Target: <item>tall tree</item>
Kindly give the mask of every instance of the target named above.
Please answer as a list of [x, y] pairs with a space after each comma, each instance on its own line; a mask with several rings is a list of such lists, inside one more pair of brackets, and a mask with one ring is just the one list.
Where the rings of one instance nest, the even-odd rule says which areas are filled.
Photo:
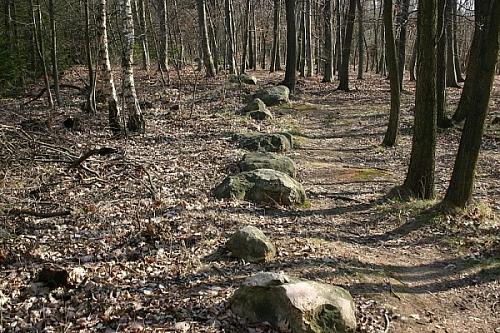
[[119, 134], [122, 130], [121, 121], [121, 114], [119, 106], [109, 54], [107, 27], [107, 0], [99, 0], [98, 6], [97, 27], [98, 25], [99, 51], [99, 56], [100, 70], [104, 79], [105, 88], [103, 89], [106, 93], [108, 105], [108, 115], [109, 127], [114, 134]]
[[134, 25], [132, 11], [131, 0], [120, 0], [120, 6], [122, 18], [123, 34], [124, 46], [122, 64], [123, 93], [124, 103], [128, 116], [127, 126], [130, 131], [142, 133], [145, 131], [145, 123], [137, 97], [135, 86], [133, 71], [134, 30]]
[[426, 199], [434, 198], [434, 181], [435, 159], [436, 133], [436, 54], [435, 49], [437, 12], [436, 10], [437, 0], [418, 0], [418, 11], [417, 27], [419, 36], [419, 46], [417, 62], [417, 81], [415, 97], [414, 132], [413, 136], [410, 163], [406, 178], [403, 186], [413, 195], [419, 198]]
[[51, 51], [52, 73], [52, 77], [54, 84], [54, 92], [56, 99], [57, 104], [60, 106], [62, 102], [60, 91], [59, 77], [58, 60], [58, 51], [57, 53], [58, 47], [57, 41], [56, 18], [56, 13], [54, 4], [54, 0], [48, 0], [49, 14], [49, 19], [51, 35]]
[[364, 39], [364, 24], [363, 19], [364, 21], [364, 16], [362, 2], [361, 0], [357, 0], [358, 12], [358, 19], [357, 17], [358, 23], [358, 59], [359, 59], [358, 64], [358, 68], [357, 79], [363, 79], [364, 67], [365, 56]]
[[134, 0], [134, 4], [137, 24], [139, 28], [139, 37], [141, 49], [142, 65], [143, 70], [149, 71], [150, 67], [149, 43], [148, 40], [148, 32], [146, 18], [146, 10], [144, 0]]
[[454, 35], [453, 28], [453, 0], [446, 0], [446, 8], [445, 12], [446, 20], [447, 56], [446, 83], [448, 87], [459, 87], [456, 73], [455, 62], [455, 58], [454, 56], [455, 52], [454, 48], [455, 44], [453, 40]]
[[323, 82], [333, 82], [333, 45], [332, 41], [333, 37], [332, 14], [332, 0], [326, 0], [325, 2], [324, 19], [325, 23], [324, 28], [325, 37], [324, 42], [325, 64]]
[[406, 60], [406, 50], [407, 30], [407, 26], [409, 14], [409, 6], [410, 0], [400, 0], [400, 11], [398, 17], [399, 33], [398, 44], [397, 42], [398, 48], [398, 60], [399, 72], [400, 90], [403, 90], [403, 84], [404, 72]]
[[158, 12], [160, 27], [160, 43], [159, 41], [160, 47], [158, 63], [158, 68], [162, 71], [168, 71], [169, 65], [169, 58], [168, 54], [169, 50], [168, 31], [168, 19], [167, 4], [167, 0], [159, 0], [160, 8]]
[[392, 13], [392, 0], [384, 0], [384, 12], [383, 16], [384, 20], [384, 27], [386, 38], [386, 50], [391, 92], [391, 102], [389, 122], [387, 130], [382, 144], [387, 147], [391, 147], [395, 145], [397, 140], [399, 129], [400, 105], [400, 86], [398, 66], [398, 59], [396, 53], [396, 48], [394, 34], [392, 24], [393, 20]]
[[491, 92], [499, 49], [500, 1], [496, 0], [475, 1], [475, 28], [472, 46], [476, 48], [471, 50], [465, 85], [469, 87], [467, 91], [471, 99], [471, 104], [475, 106], [466, 112], [466, 118], [449, 186], [444, 199], [444, 203], [453, 207], [465, 207], [472, 197], [475, 171], [478, 159]]
[[436, 85], [436, 102], [437, 126], [440, 128], [448, 128], [453, 125], [446, 115], [446, 84], [447, 58], [447, 54], [446, 54], [448, 38], [447, 37], [448, 32], [446, 28], [445, 19], [446, 6], [450, 5], [445, 1], [440, 1], [438, 5], [437, 28], [437, 52]]
[[250, 4], [251, 6], [250, 0], [246, 0], [245, 13], [244, 17], [243, 18], [243, 29], [242, 50], [242, 57], [241, 61], [240, 68], [241, 73], [245, 73], [247, 66], [247, 53], [249, 42], [249, 24]]
[[342, 9], [341, 4], [341, 0], [335, 0], [336, 2], [335, 8], [336, 14], [336, 30], [335, 37], [336, 35], [335, 48], [335, 67], [338, 74], [340, 71], [342, 60], [342, 31], [341, 26], [342, 28], [341, 20], [342, 16], [341, 13]]
[[312, 22], [312, 11], [311, 0], [305, 0], [306, 9], [305, 14], [305, 23], [306, 45], [306, 51], [305, 53], [307, 61], [307, 69], [306, 76], [311, 78], [313, 74], [314, 62], [313, 45]]
[[210, 48], [208, 30], [207, 22], [206, 7], [205, 0], [197, 0], [198, 21], [201, 43], [201, 47], [203, 60], [205, 67], [207, 77], [214, 77], [216, 73], [213, 59], [212, 54]]
[[342, 61], [341, 66], [339, 69], [339, 78], [340, 82], [337, 90], [349, 91], [349, 67], [351, 48], [355, 17], [357, 0], [349, 0], [349, 7], [346, 22], [345, 32], [342, 44]]
[[229, 71], [232, 75], [237, 72], [235, 57], [235, 50], [234, 46], [235, 44], [235, 40], [233, 28], [233, 17], [232, 4], [232, 0], [224, 0], [225, 16], [225, 25], [227, 40], [227, 52], [226, 56], [228, 60], [229, 64]]
[[[277, 70], [281, 70], [280, 47], [280, 28], [281, 14], [280, 16], [281, 10], [281, 0], [274, 0], [274, 4], [273, 27], [273, 42], [271, 52], [271, 59], [270, 72], [273, 72]], [[265, 52], [264, 55], [265, 58]], [[264, 42], [265, 44], [265, 39]]]
[[296, 79], [297, 53], [297, 38], [296, 34], [295, 13], [295, 0], [285, 0], [285, 8], [287, 28], [287, 41], [286, 64], [285, 76], [283, 84], [289, 88], [292, 93], [295, 89]]

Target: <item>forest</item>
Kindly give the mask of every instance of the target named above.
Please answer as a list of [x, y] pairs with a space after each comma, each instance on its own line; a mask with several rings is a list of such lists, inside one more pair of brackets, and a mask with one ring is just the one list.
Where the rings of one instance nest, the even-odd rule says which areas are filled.
[[500, 0], [0, 0], [0, 25], [0, 332], [6, 332], [361, 333], [500, 333]]

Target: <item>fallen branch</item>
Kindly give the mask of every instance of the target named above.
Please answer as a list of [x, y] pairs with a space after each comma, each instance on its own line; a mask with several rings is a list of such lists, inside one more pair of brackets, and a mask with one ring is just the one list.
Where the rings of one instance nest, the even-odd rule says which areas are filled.
[[69, 168], [74, 168], [78, 167], [85, 161], [92, 156], [96, 155], [103, 156], [112, 154], [118, 152], [118, 150], [114, 148], [106, 147], [102, 147], [104, 148], [94, 149], [90, 150], [86, 152], [72, 163]]
[[[45, 92], [46, 92], [47, 88], [43, 88], [37, 95], [30, 100], [22, 104], [25, 106], [37, 100], [42, 97]], [[75, 89], [79, 91], [82, 91], [82, 88], [74, 85], [66, 84], [59, 84], [60, 88], [66, 88]], [[53, 89], [55, 85], [51, 85], [50, 88]]]
[[33, 217], [43, 218], [58, 217], [71, 215], [71, 211], [67, 210], [60, 211], [46, 212], [39, 212], [34, 210], [26, 209], [18, 209], [14, 208], [6, 211], [7, 216], [8, 215], [16, 215], [14, 216], [24, 215], [35, 216]]

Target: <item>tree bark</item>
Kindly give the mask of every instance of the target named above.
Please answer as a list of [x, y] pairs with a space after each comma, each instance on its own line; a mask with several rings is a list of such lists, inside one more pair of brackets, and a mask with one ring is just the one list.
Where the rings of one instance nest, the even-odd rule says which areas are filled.
[[392, 16], [392, 0], [384, 0], [384, 12], [383, 16], [384, 20], [384, 27], [386, 38], [386, 51], [389, 74], [391, 93], [391, 101], [389, 123], [382, 145], [387, 147], [391, 147], [395, 145], [397, 141], [399, 130], [400, 106], [400, 86], [398, 64], [398, 59], [396, 53], [396, 48], [394, 34], [392, 26], [393, 19]]
[[341, 72], [340, 71], [342, 60], [342, 31], [341, 16], [342, 18], [341, 11], [341, 2], [340, 0], [336, 0], [336, 32], [335, 53], [335, 65], [337, 73]]
[[136, 19], [140, 34], [139, 37], [141, 49], [142, 63], [142, 69], [148, 71], [149, 71], [150, 67], [150, 59], [149, 50], [148, 35], [146, 19], [145, 8], [144, 0], [134, 0], [134, 5], [137, 19]]
[[436, 7], [437, 1], [419, 0], [418, 5], [419, 10], [417, 27], [420, 40], [419, 52], [417, 62], [417, 82], [415, 98], [415, 107], [414, 130], [411, 154], [410, 163], [404, 186], [412, 195], [422, 199], [430, 199], [434, 197], [434, 181], [435, 159], [436, 131], [436, 55], [435, 51], [436, 33]]
[[227, 54], [226, 54], [229, 64], [229, 71], [231, 74], [235, 74], [237, 70], [235, 58], [234, 39], [233, 22], [232, 24], [233, 18], [232, 8], [231, 4], [232, 0], [224, 0], [225, 16], [225, 24], [227, 40]]
[[160, 26], [160, 51], [159, 53], [160, 57], [158, 60], [158, 68], [162, 71], [168, 71], [169, 67], [169, 58], [168, 54], [169, 50], [168, 31], [168, 19], [167, 4], [167, 0], [160, 0], [161, 9], [158, 11]]
[[313, 45], [312, 30], [312, 11], [311, 0], [305, 0], [306, 7], [305, 18], [305, 23], [306, 45], [306, 52], [307, 66], [306, 77], [313, 77], [314, 63]]
[[96, 73], [94, 69], [93, 60], [91, 40], [90, 31], [90, 7], [89, 0], [85, 0], [84, 3], [85, 29], [85, 49], [87, 65], [88, 77], [88, 87], [87, 100], [85, 106], [85, 111], [94, 115], [97, 111], [96, 100]]
[[216, 72], [212, 55], [210, 48], [209, 41], [208, 31], [207, 26], [206, 9], [205, 0], [197, 0], [198, 21], [201, 41], [201, 45], [203, 60], [205, 67], [207, 77], [215, 77]]
[[337, 90], [349, 91], [349, 65], [353, 32], [354, 28], [354, 23], [356, 10], [356, 6], [357, 0], [349, 0], [349, 6], [346, 23], [345, 33], [342, 45], [343, 45], [342, 54], [342, 62], [341, 66], [339, 70], [339, 78], [340, 82]]
[[416, 81], [416, 76], [415, 72], [416, 64], [418, 49], [418, 33], [415, 39], [411, 57], [409, 70], [410, 74], [410, 81]]
[[452, 0], [446, 0], [446, 27], [447, 49], [447, 60], [446, 79], [446, 83], [447, 87], [452, 87], [459, 88], [457, 77], [456, 75], [455, 60], [454, 54], [455, 52], [454, 48], [455, 44], [453, 39], [454, 35], [453, 30], [452, 4], [452, 3]]
[[407, 25], [409, 13], [409, 0], [401, 0], [401, 4], [400, 13], [398, 18], [400, 31], [398, 41], [398, 57], [399, 75], [400, 89], [402, 92], [403, 88], [404, 73], [406, 61], [406, 49], [407, 29]]
[[446, 115], [446, 83], [447, 57], [446, 51], [447, 49], [447, 31], [445, 23], [445, 12], [448, 5], [447, 1], [439, 1], [438, 7], [437, 26], [437, 58], [436, 81], [436, 100], [437, 126], [440, 128], [448, 128], [453, 125]]
[[[495, 70], [499, 49], [500, 1], [496, 0], [475, 1], [475, 17], [476, 21], [473, 44], [477, 49], [471, 53], [465, 85], [469, 82], [471, 97], [474, 107], [469, 112], [466, 118], [449, 186], [444, 199], [445, 204], [454, 207], [465, 208], [471, 199], [474, 185], [474, 177], [483, 135], [485, 119], [487, 115], [490, 96], [493, 83]], [[469, 73], [469, 67], [475, 71], [475, 73]]]
[[357, 79], [363, 79], [364, 66], [365, 60], [364, 35], [363, 9], [361, 0], [357, 0], [358, 12], [358, 60], [358, 68]]
[[132, 11], [131, 0], [120, 0], [122, 20], [124, 45], [122, 64], [123, 90], [124, 103], [128, 116], [127, 128], [132, 132], [136, 132], [143, 133], [145, 130], [145, 122], [139, 104], [137, 97], [133, 73], [133, 60], [134, 38], [134, 25]]
[[119, 134], [122, 130], [121, 121], [121, 114], [118, 101], [110, 60], [109, 53], [107, 29], [107, 0], [99, 0], [98, 7], [97, 26], [98, 24], [99, 52], [99, 56], [100, 70], [104, 79], [105, 89], [104, 89], [107, 93], [109, 127], [114, 134]]
[[57, 35], [55, 13], [54, 0], [48, 0], [49, 14], [49, 19], [51, 35], [51, 54], [52, 70], [52, 74], [54, 85], [54, 92], [56, 99], [57, 104], [60, 106], [62, 105], [59, 83], [58, 56], [57, 58]]
[[324, 17], [325, 23], [324, 29], [325, 31], [324, 51], [325, 57], [325, 64], [323, 82], [333, 82], [333, 45], [332, 41], [333, 37], [332, 24], [332, 0], [326, 0], [325, 3]]
[[[277, 70], [281, 70], [280, 47], [280, 28], [281, 14], [280, 16], [281, 10], [281, 0], [274, 0], [274, 7], [273, 30], [273, 43], [271, 51], [271, 59], [270, 71], [271, 73]], [[265, 52], [264, 55], [265, 57]]]
[[295, 91], [296, 77], [297, 48], [297, 42], [295, 18], [295, 0], [285, 0], [285, 8], [287, 27], [287, 41], [286, 64], [285, 76], [283, 84], [289, 88], [292, 93]]

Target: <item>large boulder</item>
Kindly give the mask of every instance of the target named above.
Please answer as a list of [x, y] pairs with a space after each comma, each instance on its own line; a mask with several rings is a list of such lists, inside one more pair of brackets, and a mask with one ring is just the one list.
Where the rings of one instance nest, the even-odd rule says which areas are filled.
[[247, 115], [256, 120], [260, 120], [271, 119], [273, 118], [272, 114], [266, 107], [266, 106], [263, 101], [257, 98], [255, 98], [246, 105], [241, 111], [242, 114]]
[[255, 227], [251, 226], [247, 226], [235, 232], [230, 238], [226, 244], [226, 248], [230, 251], [232, 256], [238, 258], [243, 259], [249, 262], [259, 262], [268, 261], [274, 258], [276, 254], [276, 248], [270, 240], [262, 231]]
[[246, 280], [242, 286], [236, 291], [230, 301], [231, 309], [235, 314], [251, 323], [260, 323], [267, 322], [279, 330], [295, 333], [345, 333], [356, 332], [355, 304], [352, 297], [348, 291], [340, 287], [313, 281], [292, 278], [282, 273], [260, 272]]
[[282, 133], [267, 134], [259, 133], [245, 134], [239, 136], [239, 143], [240, 147], [252, 151], [282, 152], [290, 150], [293, 146], [293, 141], [292, 137]]
[[229, 82], [234, 83], [241, 83], [251, 85], [255, 85], [257, 84], [257, 80], [255, 76], [250, 75], [246, 74], [242, 74], [236, 75], [234, 74], [229, 76]]
[[277, 86], [273, 86], [264, 88], [260, 90], [255, 93], [254, 98], [258, 98], [262, 100], [267, 106], [273, 106], [282, 104], [289, 103], [289, 97], [290, 91], [288, 87], [281, 85]]
[[279, 205], [287, 206], [298, 205], [303, 205], [306, 199], [305, 192], [301, 184], [286, 174], [282, 172], [270, 169], [259, 169], [251, 171], [243, 172], [238, 174], [229, 176], [219, 185], [214, 190], [214, 194], [218, 199], [227, 198], [241, 200], [245, 200], [260, 204]]
[[259, 169], [271, 169], [285, 173], [294, 178], [295, 178], [296, 174], [296, 166], [294, 162], [289, 158], [285, 156], [273, 153], [254, 152], [245, 154], [239, 164], [241, 171], [249, 171]]

